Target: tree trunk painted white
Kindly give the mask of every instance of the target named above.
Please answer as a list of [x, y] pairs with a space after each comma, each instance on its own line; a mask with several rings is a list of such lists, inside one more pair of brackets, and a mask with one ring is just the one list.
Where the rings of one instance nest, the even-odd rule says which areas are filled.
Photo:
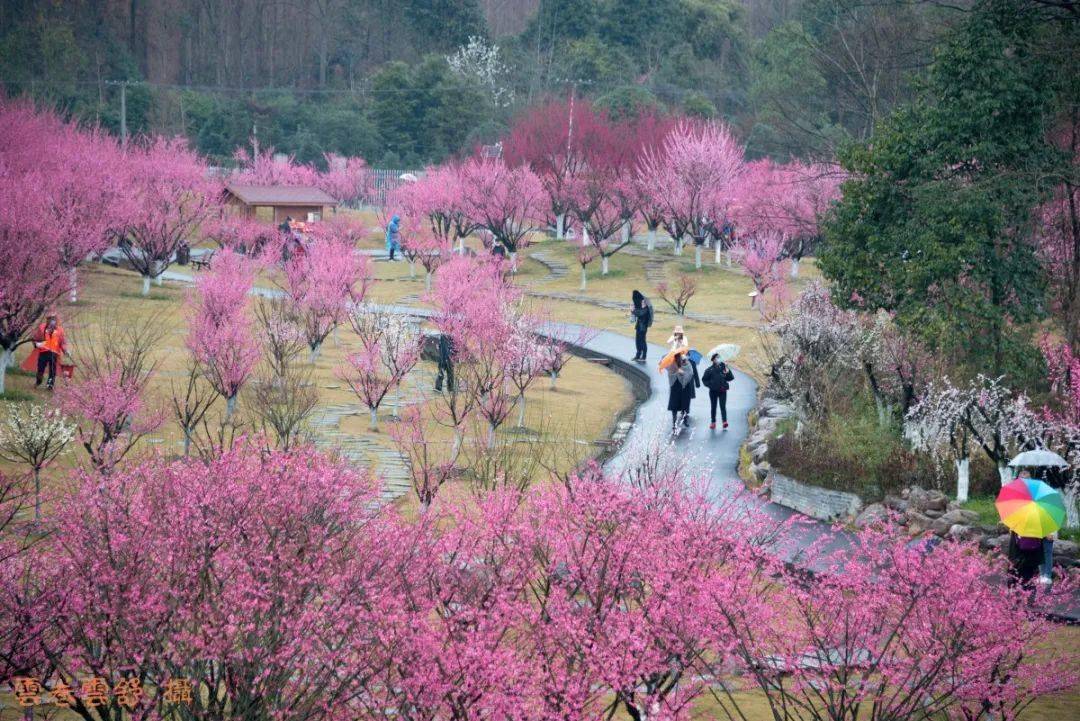
[[151, 278], [147, 275], [142, 276], [142, 295], [145, 296], [149, 295], [150, 290]]
[[680, 237], [675, 244], [674, 251], [675, 255], [679, 256], [683, 256], [683, 248], [685, 244], [685, 237]]
[[601, 261], [602, 275], [606, 276], [609, 272], [609, 256], [602, 256]]
[[377, 408], [369, 408], [370, 416], [370, 423], [369, 428], [373, 431], [377, 430], [377, 422], [378, 424], [377, 415]]
[[416, 264], [414, 260], [407, 261], [409, 265], [410, 279], [415, 280], [417, 276], [416, 273]]
[[451, 453], [451, 457], [456, 457], [462, 443], [462, 433], [459, 427], [455, 427], [454, 431], [452, 448]]
[[0, 349], [0, 394], [5, 393], [5, 388], [6, 372], [8, 368], [13, 362], [13, 352], [8, 349]]
[[1004, 461], [1000, 461], [997, 465], [998, 472], [1001, 485], [1003, 486], [1009, 483], [1013, 478], [1012, 470], [1006, 465]]
[[695, 269], [701, 269], [702, 265], [702, 246], [695, 243]]
[[729, 250], [725, 252], [725, 261], [726, 267], [730, 269], [733, 264], [732, 252]]
[[427, 271], [425, 277], [425, 289], [427, 292], [431, 292], [432, 275], [431, 271]]
[[799, 277], [799, 271], [800, 259], [796, 258], [791, 258], [790, 273], [790, 277], [794, 279]]
[[625, 244], [629, 242], [630, 237], [630, 233], [631, 227], [629, 221], [624, 221], [621, 230], [621, 244]]
[[588, 247], [590, 242], [589, 239], [587, 227], [583, 223], [582, 225], [581, 243], [582, 247]]
[[154, 279], [154, 284], [160, 288], [163, 284], [163, 278], [162, 273], [159, 272]]
[[160, 287], [162, 285], [162, 281], [163, 265], [161, 261], [154, 261], [153, 271], [155, 284]]
[[957, 501], [961, 503], [967, 501], [969, 496], [970, 478], [969, 472], [970, 468], [970, 463], [969, 458], [965, 457], [960, 459], [955, 460], [955, 464], [957, 472]]
[[522, 429], [525, 428], [525, 419], [526, 399], [523, 393], [519, 398], [519, 414], [517, 427]]
[[565, 230], [565, 214], [560, 214], [556, 216], [556, 239], [560, 240], [564, 240]]
[[69, 270], [69, 288], [70, 292], [69, 297], [69, 302], [73, 304], [78, 302], [78, 288], [77, 267], [73, 265]]
[[585, 266], [581, 266], [581, 280], [579, 290], [585, 291], [587, 287], [587, 272]]
[[654, 228], [649, 228], [647, 236], [647, 249], [651, 251], [655, 250], [656, 244], [657, 234], [657, 230]]
[[489, 424], [489, 429], [487, 439], [487, 448], [490, 449], [494, 448], [495, 442], [496, 430], [496, 426], [493, 424]]
[[517, 251], [513, 251], [509, 253], [510, 264], [511, 266], [511, 272], [516, 274], [517, 270]]
[[317, 360], [320, 354], [321, 348], [321, 343], [311, 348], [309, 356], [309, 363], [314, 364]]
[[183, 442], [184, 456], [188, 457], [190, 453], [190, 449], [192, 441], [191, 430], [186, 428], [184, 430], [184, 438]]
[[558, 377], [558, 373], [554, 370], [550, 372], [550, 388], [555, 391]]
[[458, 248], [457, 252], [463, 256], [465, 252], [465, 244], [464, 237], [459, 236], [458, 241]]
[[237, 395], [233, 395], [226, 399], [226, 414], [225, 416], [226, 420], [230, 419], [234, 413], [237, 399]]
[[722, 250], [722, 244], [716, 243], [714, 247], [715, 251], [715, 257], [714, 261], [716, 265], [720, 265], [721, 263], [723, 253]]
[[1066, 484], [1062, 491], [1063, 498], [1066, 512], [1065, 528], [1075, 528], [1080, 527], [1080, 482], [1074, 481]]

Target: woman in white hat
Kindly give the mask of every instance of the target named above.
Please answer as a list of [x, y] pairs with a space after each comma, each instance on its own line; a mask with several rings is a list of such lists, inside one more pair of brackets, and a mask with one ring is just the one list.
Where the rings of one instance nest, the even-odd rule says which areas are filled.
[[670, 352], [682, 349], [688, 349], [689, 347], [688, 339], [681, 325], [676, 325], [673, 330], [672, 335], [668, 338], [667, 343]]

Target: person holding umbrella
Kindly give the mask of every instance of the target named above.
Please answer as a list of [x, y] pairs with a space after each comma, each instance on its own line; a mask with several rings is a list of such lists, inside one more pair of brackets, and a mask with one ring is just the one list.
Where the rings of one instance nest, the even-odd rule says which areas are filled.
[[[1065, 519], [1065, 506], [1060, 492], [1041, 481], [1033, 479], [1024, 464], [1030, 460], [1020, 454], [1009, 465], [1020, 468], [1017, 478], [1002, 488], [995, 502], [996, 508], [1003, 523], [1010, 531], [1008, 556], [1013, 565], [1015, 579], [1022, 583], [1028, 583], [1041, 571], [1049, 582], [1048, 570], [1052, 570], [1053, 541], [1051, 537], [1059, 530]], [[1047, 557], [1052, 569], [1047, 569]]]
[[669, 399], [667, 407], [672, 416], [672, 433], [677, 433], [682, 425], [681, 421], [685, 422], [685, 414], [688, 410], [693, 394], [694, 371], [685, 350], [679, 350], [665, 357], [664, 361], [672, 359], [667, 365], [661, 364], [661, 370], [667, 369], [669, 384]]

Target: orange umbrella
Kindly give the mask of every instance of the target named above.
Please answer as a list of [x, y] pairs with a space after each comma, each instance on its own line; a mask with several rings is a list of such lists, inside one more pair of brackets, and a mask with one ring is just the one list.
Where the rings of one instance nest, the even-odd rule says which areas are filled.
[[687, 353], [688, 349], [686, 348], [680, 348], [666, 354], [661, 360], [659, 364], [659, 370], [662, 371], [674, 364], [678, 356]]

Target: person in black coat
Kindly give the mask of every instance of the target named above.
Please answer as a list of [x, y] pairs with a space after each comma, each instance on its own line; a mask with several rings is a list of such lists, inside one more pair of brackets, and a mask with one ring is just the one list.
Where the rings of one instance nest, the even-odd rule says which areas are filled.
[[670, 386], [668, 408], [672, 415], [672, 425], [673, 431], [678, 431], [681, 421], [685, 424], [685, 414], [693, 397], [694, 369], [685, 353], [677, 356], [675, 362], [667, 368], [668, 378]]
[[702, 381], [709, 390], [711, 417], [710, 429], [716, 429], [716, 410], [719, 403], [724, 430], [728, 428], [728, 424], [726, 408], [726, 397], [731, 383], [734, 379], [734, 375], [724, 362], [720, 360], [716, 353], [710, 358], [711, 364], [702, 375]]
[[639, 290], [633, 290], [632, 295], [632, 304], [631, 315], [635, 325], [635, 337], [636, 351], [633, 361], [645, 362], [647, 353], [647, 345], [646, 336], [648, 329], [652, 325], [654, 316], [652, 304]]
[[453, 348], [453, 342], [448, 334], [443, 333], [439, 336], [438, 347], [438, 374], [435, 383], [435, 390], [442, 392], [443, 382], [445, 376], [448, 391], [454, 393]]

